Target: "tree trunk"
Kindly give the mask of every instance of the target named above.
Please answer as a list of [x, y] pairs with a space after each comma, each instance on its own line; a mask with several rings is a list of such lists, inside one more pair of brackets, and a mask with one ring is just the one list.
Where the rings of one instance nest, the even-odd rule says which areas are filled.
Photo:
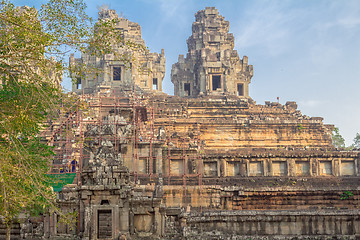
[[11, 238], [11, 223], [7, 223], [9, 224], [6, 224], [6, 240], [10, 240]]

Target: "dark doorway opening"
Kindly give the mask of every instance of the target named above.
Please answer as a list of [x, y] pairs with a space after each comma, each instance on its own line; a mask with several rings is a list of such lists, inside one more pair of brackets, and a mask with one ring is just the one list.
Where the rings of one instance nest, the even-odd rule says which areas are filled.
[[112, 211], [110, 210], [98, 210], [98, 238], [112, 238]]
[[184, 83], [184, 88], [185, 96], [190, 96], [190, 83]]
[[214, 91], [218, 89], [219, 88], [221, 88], [221, 76], [217, 75], [213, 75], [212, 78], [212, 90], [214, 90]]
[[77, 87], [76, 86], [77, 89], [81, 89], [81, 78], [77, 78], [77, 82], [76, 85]]
[[121, 67], [113, 67], [113, 80], [116, 81], [121, 81]]
[[155, 174], [156, 172], [156, 165], [157, 167], [156, 162], [156, 156], [153, 157], [152, 169], [152, 173]]
[[237, 96], [244, 96], [244, 85], [242, 83], [238, 83], [240, 84], [237, 84]]
[[158, 79], [157, 78], [153, 78], [153, 90], [158, 90]]

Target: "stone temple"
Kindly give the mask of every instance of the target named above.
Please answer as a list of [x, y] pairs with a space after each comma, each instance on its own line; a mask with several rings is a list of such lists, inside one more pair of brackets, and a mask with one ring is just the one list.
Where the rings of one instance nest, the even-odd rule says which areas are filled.
[[[70, 58], [70, 65], [81, 64], [94, 67], [92, 69], [98, 69], [98, 73], [94, 72], [87, 74], [83, 73], [84, 77], [78, 77], [78, 82], [72, 86], [72, 91], [78, 93], [83, 93], [87, 94], [106, 89], [116, 90], [120, 85], [122, 88], [127, 85], [131, 87], [134, 83], [138, 86], [145, 90], [155, 90], [162, 91], [162, 83], [165, 73], [165, 60], [164, 49], [162, 49], [160, 54], [156, 53], [147, 53], [145, 43], [141, 36], [141, 27], [136, 23], [132, 22], [127, 19], [118, 17], [115, 10], [104, 10], [99, 12], [99, 21], [105, 21], [115, 19], [117, 20], [116, 30], [120, 32], [123, 42], [114, 46], [119, 57], [114, 54], [107, 54], [100, 58], [87, 54], [82, 54], [81, 58], [76, 59], [73, 54]], [[133, 51], [126, 46], [127, 41], [138, 46], [139, 51]], [[131, 61], [131, 59], [126, 57], [131, 53], [135, 61]]]
[[203, 95], [212, 95], [222, 93], [228, 93], [239, 96], [249, 98], [249, 84], [253, 75], [253, 66], [248, 64], [248, 59], [245, 55], [242, 60], [234, 48], [234, 38], [233, 34], [229, 33], [229, 22], [222, 17], [215, 8], [207, 8], [204, 10], [198, 11], [195, 15], [195, 21], [192, 26], [192, 35], [187, 39], [188, 51], [185, 59], [183, 55], [179, 55], [179, 61], [173, 65], [171, 73], [171, 79], [174, 85], [174, 89], [175, 95], [183, 97], [189, 96], [196, 97]]
[[[73, 90], [82, 102], [86, 102], [88, 110], [64, 111], [64, 116], [44, 134], [56, 153], [51, 173], [73, 177], [72, 184], [65, 185], [58, 193], [58, 205], [63, 211], [76, 213], [75, 228], [61, 222], [57, 213], [49, 213], [41, 219], [21, 222], [14, 231], [14, 236], [31, 238], [42, 237], [46, 239], [236, 239], [360, 239], [360, 171], [359, 152], [336, 149], [332, 143], [333, 125], [324, 124], [322, 117], [308, 117], [299, 111], [295, 102], [289, 101], [283, 105], [277, 102], [267, 102], [263, 105], [257, 104], [249, 95], [249, 85], [254, 70], [245, 56], [241, 59], [234, 47], [234, 37], [229, 31], [229, 22], [224, 19], [214, 7], [196, 12], [191, 35], [187, 41], [188, 52], [185, 58], [182, 54], [171, 69], [171, 80], [174, 84], [175, 97], [161, 92], [165, 69], [164, 49], [161, 54], [138, 51], [132, 52], [137, 60], [127, 68], [125, 63], [111, 55], [95, 58], [84, 54], [78, 59], [70, 56], [70, 64], [93, 64], [103, 70], [101, 75], [82, 74]], [[141, 37], [139, 25], [117, 16], [114, 10], [103, 9], [99, 14], [100, 19], [119, 18], [118, 28], [125, 38], [146, 46]], [[149, 71], [143, 72], [138, 69], [145, 65]], [[119, 48], [119, 53], [125, 53], [127, 49]]]

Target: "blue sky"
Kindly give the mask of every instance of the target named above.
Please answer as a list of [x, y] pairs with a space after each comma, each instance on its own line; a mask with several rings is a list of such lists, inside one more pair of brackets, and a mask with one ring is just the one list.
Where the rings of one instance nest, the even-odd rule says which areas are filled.
[[[226, 20], [230, 21], [230, 31], [235, 35], [235, 48], [241, 56], [245, 55], [249, 57], [249, 64], [254, 65], [254, 76], [250, 85], [250, 96], [259, 104], [264, 104], [264, 100], [275, 101], [278, 96], [282, 105], [287, 101], [296, 101], [302, 113], [313, 117], [322, 116], [325, 123], [337, 125], [347, 144], [351, 144], [356, 133], [360, 131], [360, 80], [360, 0], [258, 0], [247, 1], [237, 0], [112, 0], [102, 1], [86, 0], [88, 14], [97, 19], [97, 8], [105, 3], [120, 15], [140, 24], [142, 28], [142, 37], [152, 52], [160, 52], [161, 48], [165, 48], [166, 64], [166, 75], [163, 85], [164, 91], [169, 94], [173, 94], [173, 86], [170, 80], [171, 65], [177, 61], [179, 54], [186, 54], [187, 50], [186, 40], [191, 34], [191, 26], [196, 12], [208, 6], [215, 6]], [[41, 1], [12, 0], [17, 5], [38, 6]]]

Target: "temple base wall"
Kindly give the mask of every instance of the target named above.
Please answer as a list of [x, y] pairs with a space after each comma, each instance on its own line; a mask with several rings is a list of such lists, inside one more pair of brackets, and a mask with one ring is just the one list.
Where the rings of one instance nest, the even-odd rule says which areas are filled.
[[226, 211], [199, 213], [184, 214], [184, 223], [181, 229], [186, 239], [216, 239], [312, 239], [358, 239], [360, 236], [360, 211], [337, 211]]

